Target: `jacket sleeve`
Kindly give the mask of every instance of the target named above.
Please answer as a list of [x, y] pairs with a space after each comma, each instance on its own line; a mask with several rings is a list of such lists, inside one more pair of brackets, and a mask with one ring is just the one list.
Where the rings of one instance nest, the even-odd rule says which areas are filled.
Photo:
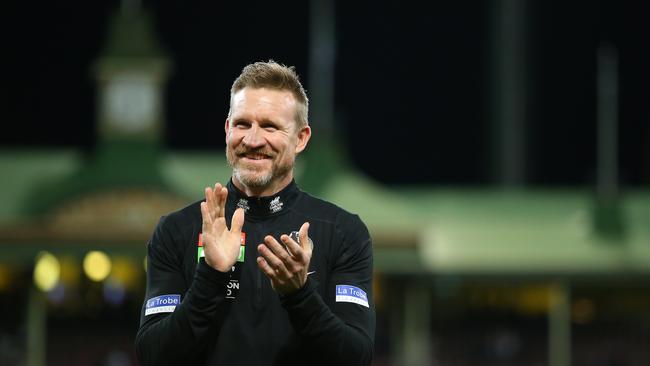
[[217, 271], [206, 264], [202, 257], [199, 262], [189, 289], [184, 278], [182, 246], [178, 244], [183, 233], [174, 227], [170, 228], [169, 218], [163, 217], [157, 226], [147, 248], [147, 286], [145, 299], [141, 312], [140, 325], [136, 338], [136, 353], [141, 365], [155, 365], [180, 364], [195, 359], [200, 359], [207, 343], [217, 338], [223, 320], [217, 317], [218, 313], [225, 313], [219, 309], [224, 306], [225, 290], [230, 274]]
[[333, 261], [332, 274], [325, 288], [326, 294], [325, 300], [318, 291], [316, 283], [308, 277], [307, 283], [301, 290], [282, 299], [283, 306], [287, 309], [292, 326], [308, 346], [311, 352], [327, 364], [346, 365], [370, 365], [374, 351], [375, 317], [372, 289], [373, 265], [372, 242], [367, 229], [357, 215], [345, 217], [347, 222], [341, 225], [341, 247]]

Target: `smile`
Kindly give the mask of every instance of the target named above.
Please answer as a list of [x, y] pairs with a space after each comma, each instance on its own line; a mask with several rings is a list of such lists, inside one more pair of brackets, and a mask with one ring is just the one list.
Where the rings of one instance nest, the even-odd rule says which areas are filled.
[[271, 158], [267, 155], [263, 154], [241, 154], [240, 157], [245, 158], [249, 160], [263, 160]]

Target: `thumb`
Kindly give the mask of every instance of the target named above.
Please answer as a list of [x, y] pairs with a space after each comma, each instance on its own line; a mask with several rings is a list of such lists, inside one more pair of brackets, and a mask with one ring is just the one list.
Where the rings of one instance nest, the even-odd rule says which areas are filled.
[[310, 226], [309, 222], [305, 222], [301, 227], [299, 231], [300, 244], [303, 250], [311, 250], [311, 246], [309, 242], [308, 233], [309, 228]]
[[229, 230], [233, 233], [240, 233], [242, 229], [244, 221], [244, 211], [242, 208], [238, 208], [234, 213], [232, 217], [231, 226], [231, 230]]

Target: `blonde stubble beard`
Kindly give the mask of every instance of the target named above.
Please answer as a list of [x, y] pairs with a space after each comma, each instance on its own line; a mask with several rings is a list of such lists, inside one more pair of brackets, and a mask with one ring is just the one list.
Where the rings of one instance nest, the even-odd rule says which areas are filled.
[[[247, 187], [251, 189], [258, 190], [266, 188], [274, 181], [278, 181], [289, 173], [293, 168], [293, 161], [288, 164], [282, 165], [277, 165], [275, 160], [273, 160], [270, 170], [265, 174], [258, 174], [261, 172], [256, 169], [249, 169], [241, 164], [237, 165], [236, 162], [238, 160], [237, 156], [243, 152], [231, 152], [226, 145], [226, 153], [227, 161], [233, 172], [233, 177]], [[277, 156], [272, 157], [277, 159]]]

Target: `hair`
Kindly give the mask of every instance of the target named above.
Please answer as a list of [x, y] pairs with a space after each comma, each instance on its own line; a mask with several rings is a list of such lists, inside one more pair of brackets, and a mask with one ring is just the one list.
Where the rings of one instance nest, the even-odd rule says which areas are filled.
[[[254, 88], [265, 88], [291, 92], [297, 102], [296, 115], [295, 117], [298, 129], [305, 127], [308, 123], [308, 111], [309, 101], [306, 93], [293, 66], [287, 66], [271, 60], [267, 62], [255, 62], [244, 67], [241, 73], [236, 79], [231, 87], [230, 96], [230, 109], [232, 109], [232, 97], [238, 92], [247, 87]], [[229, 110], [229, 117], [231, 112]]]

